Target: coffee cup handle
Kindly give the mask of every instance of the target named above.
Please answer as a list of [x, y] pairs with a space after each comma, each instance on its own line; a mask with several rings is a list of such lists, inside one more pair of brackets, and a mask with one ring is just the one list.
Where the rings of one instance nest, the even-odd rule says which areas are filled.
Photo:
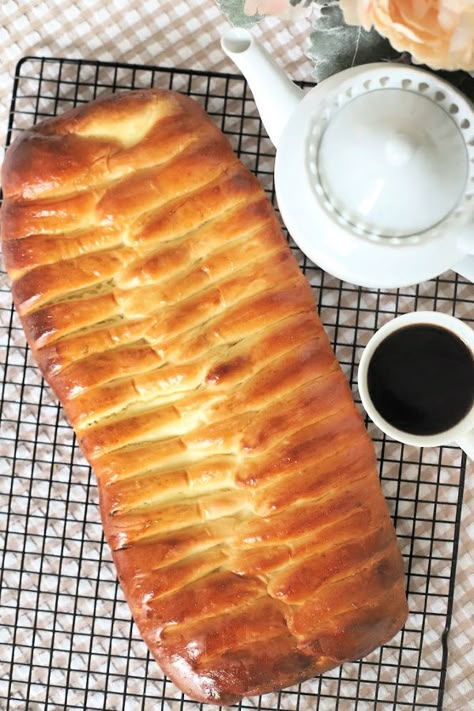
[[454, 265], [453, 270], [466, 279], [474, 283], [474, 255], [466, 255], [462, 260], [458, 262]]
[[474, 429], [467, 431], [464, 435], [457, 438], [456, 442], [461, 449], [465, 452], [469, 459], [474, 460]]

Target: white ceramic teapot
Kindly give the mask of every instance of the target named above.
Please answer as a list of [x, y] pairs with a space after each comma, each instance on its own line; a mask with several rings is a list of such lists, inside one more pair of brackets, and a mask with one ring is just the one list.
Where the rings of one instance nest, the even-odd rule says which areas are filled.
[[370, 288], [393, 288], [411, 285], [434, 277], [451, 268], [474, 282], [474, 236], [474, 109], [465, 96], [436, 75], [414, 67], [390, 63], [375, 63], [345, 70], [327, 79], [306, 93], [292, 83], [269, 55], [246, 30], [233, 28], [222, 39], [222, 48], [235, 62], [247, 79], [268, 134], [277, 149], [275, 165], [275, 187], [282, 218], [296, 243], [309, 258], [328, 272], [346, 281]]

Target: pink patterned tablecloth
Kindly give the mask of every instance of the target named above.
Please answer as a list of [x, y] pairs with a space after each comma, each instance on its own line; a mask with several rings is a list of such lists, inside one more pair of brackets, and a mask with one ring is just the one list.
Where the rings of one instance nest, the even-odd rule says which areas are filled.
[[[0, 65], [0, 144], [4, 145], [15, 66], [18, 60], [25, 55], [35, 55], [108, 60], [217, 71], [236, 71], [219, 47], [219, 36], [230, 24], [212, 0], [163, 0], [77, 0], [71, 3], [55, 0], [0, 0], [0, 43], [2, 54]], [[449, 640], [450, 653], [444, 707], [447, 711], [474, 708], [474, 503], [473, 466], [468, 471], [463, 514], [463, 521], [456, 582], [454, 612]], [[275, 19], [269, 19], [252, 30], [295, 79], [311, 79], [312, 64], [304, 55], [304, 45], [308, 32], [310, 19], [303, 19], [290, 23]], [[2, 614], [6, 615], [5, 609], [0, 614], [0, 683], [5, 682], [11, 659], [22, 652], [1, 640]], [[44, 704], [28, 701], [28, 710], [44, 709]], [[26, 709], [19, 701], [16, 705], [12, 702], [11, 708]], [[54, 704], [48, 708], [61, 709], [61, 704]], [[466, 306], [472, 315], [473, 303]], [[5, 332], [0, 335], [4, 346]], [[376, 709], [384, 709], [381, 701]], [[0, 541], [3, 534], [0, 521]], [[0, 499], [0, 513], [4, 501]]]

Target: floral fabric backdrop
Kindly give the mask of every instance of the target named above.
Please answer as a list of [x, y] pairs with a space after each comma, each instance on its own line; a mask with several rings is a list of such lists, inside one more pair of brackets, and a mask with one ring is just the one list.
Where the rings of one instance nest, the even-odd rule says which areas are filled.
[[[217, 0], [217, 4], [233, 25], [248, 28], [265, 19], [266, 14], [279, 16], [289, 23], [306, 15], [308, 22], [308, 35], [301, 38], [305, 55], [314, 63], [313, 78], [318, 81], [346, 68], [376, 61], [391, 61], [411, 64], [412, 60], [410, 53], [397, 51], [391, 44], [374, 29], [365, 29], [360, 25], [349, 25], [345, 21], [339, 0]], [[474, 100], [474, 77], [464, 71], [437, 71], [445, 78]], [[471, 53], [473, 40], [471, 35], [470, 41]], [[460, 5], [465, 0], [459, 0]]]

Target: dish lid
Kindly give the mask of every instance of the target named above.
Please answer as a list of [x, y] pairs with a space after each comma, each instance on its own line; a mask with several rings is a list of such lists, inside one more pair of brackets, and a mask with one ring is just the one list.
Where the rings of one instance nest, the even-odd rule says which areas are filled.
[[470, 201], [474, 190], [474, 145], [472, 141], [472, 109], [466, 99], [436, 76], [411, 68], [387, 66], [385, 72], [379, 65], [339, 83], [334, 91], [326, 93], [323, 109], [313, 114], [306, 146], [308, 171], [314, 194], [321, 206], [331, 217], [357, 234], [380, 239], [384, 237], [396, 242], [403, 238], [418, 239], [420, 235], [434, 234], [440, 224], [447, 227], [452, 218], [457, 220], [471, 211]]
[[382, 88], [356, 97], [339, 109], [329, 120], [321, 137], [318, 154], [317, 169], [320, 183], [326, 198], [347, 221], [365, 231], [384, 236], [408, 236], [422, 232], [437, 224], [451, 213], [464, 193], [468, 172], [468, 158], [464, 139], [454, 120], [443, 108], [425, 96], [408, 90]]

